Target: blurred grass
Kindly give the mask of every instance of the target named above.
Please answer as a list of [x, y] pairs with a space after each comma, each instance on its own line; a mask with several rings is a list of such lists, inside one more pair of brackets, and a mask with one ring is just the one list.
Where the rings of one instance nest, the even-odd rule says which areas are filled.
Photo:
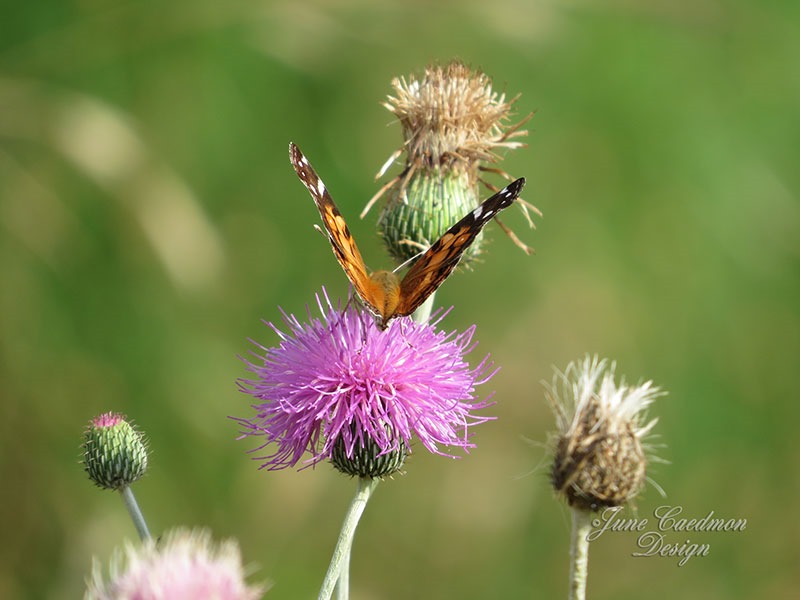
[[[652, 476], [689, 515], [717, 514], [749, 519], [744, 534], [695, 534], [712, 552], [679, 568], [672, 559], [633, 559], [635, 536], [604, 536], [592, 549], [589, 590], [593, 598], [791, 598], [798, 586], [798, 523], [791, 500], [800, 491], [796, 375], [799, 353], [800, 21], [796, 2], [605, 3], [289, 3], [40, 2], [7, 7], [0, 22], [0, 512], [0, 598], [79, 598], [93, 555], [105, 558], [121, 539], [135, 535], [117, 498], [92, 488], [78, 465], [80, 431], [101, 410], [123, 411], [151, 437], [152, 470], [136, 491], [155, 532], [177, 524], [210, 526], [217, 537], [239, 537], [244, 557], [275, 583], [270, 598], [315, 597], [353, 484], [327, 470], [258, 474], [226, 416], [249, 414], [235, 386], [250, 339], [275, 342], [259, 319], [279, 320], [278, 306], [299, 314], [321, 286], [344, 295], [346, 283], [325, 241], [310, 228], [319, 218], [287, 162], [287, 142], [298, 142], [324, 176], [373, 268], [387, 265], [370, 221], [355, 217], [377, 187], [371, 177], [400, 141], [400, 131], [380, 104], [392, 78], [456, 56], [485, 71], [512, 96], [521, 91], [520, 114], [536, 109], [527, 149], [510, 154], [502, 167], [529, 180], [525, 195], [545, 212], [536, 232], [527, 232], [521, 215], [505, 218], [538, 252], [526, 258], [494, 227], [485, 265], [447, 281], [437, 300], [457, 306], [445, 325], [455, 328], [478, 322], [479, 352], [490, 352], [502, 370], [494, 382], [499, 420], [478, 428], [475, 453], [455, 463], [416, 452], [405, 475], [380, 487], [364, 518], [353, 554], [352, 598], [563, 598], [567, 575], [568, 517], [548, 491], [543, 449], [524, 440], [544, 441], [553, 425], [538, 382], [587, 351], [613, 357], [629, 379], [652, 378], [671, 393], [653, 408], [668, 465], [656, 465]], [[663, 501], [651, 487], [638, 505], [642, 517]]]

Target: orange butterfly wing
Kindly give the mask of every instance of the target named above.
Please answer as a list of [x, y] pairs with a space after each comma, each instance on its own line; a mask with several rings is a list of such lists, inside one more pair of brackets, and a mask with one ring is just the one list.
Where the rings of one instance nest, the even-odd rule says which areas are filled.
[[525, 183], [525, 178], [518, 179], [488, 199], [454, 225], [414, 263], [397, 287], [397, 278], [392, 273], [380, 271], [370, 277], [359, 250], [342, 216], [322, 181], [298, 147], [290, 142], [290, 161], [296, 173], [311, 195], [319, 211], [335, 256], [358, 294], [370, 310], [380, 318], [379, 326], [384, 329], [391, 318], [410, 315], [440, 286], [457, 265], [464, 253], [484, 227], [497, 213], [511, 205], [519, 195]]
[[455, 224], [416, 261], [401, 281], [400, 302], [393, 316], [406, 316], [414, 312], [443, 282], [457, 265], [463, 254], [488, 222], [499, 212], [510, 206], [520, 194], [525, 182], [525, 178], [519, 178], [486, 200], [478, 207]]
[[337, 259], [358, 294], [374, 313], [381, 314], [373, 289], [374, 285], [369, 276], [366, 266], [355, 242], [341, 214], [333, 201], [324, 184], [312, 167], [307, 159], [295, 144], [290, 143], [290, 161], [296, 173], [311, 195], [319, 211], [330, 242]]

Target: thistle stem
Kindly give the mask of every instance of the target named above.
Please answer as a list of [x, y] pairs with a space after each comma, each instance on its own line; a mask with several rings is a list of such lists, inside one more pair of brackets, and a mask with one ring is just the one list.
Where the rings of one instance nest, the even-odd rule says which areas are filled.
[[151, 538], [146, 522], [140, 509], [130, 486], [125, 486], [119, 489], [119, 490], [141, 540], [144, 541]]
[[335, 591], [337, 600], [349, 600], [349, 566], [351, 554], [352, 543], [348, 548], [343, 557], [340, 566], [339, 578], [336, 583]]
[[570, 579], [569, 600], [585, 600], [586, 585], [588, 574], [588, 553], [589, 547], [588, 536], [591, 531], [591, 512], [584, 510], [572, 508], [572, 524], [570, 558]]
[[[339, 591], [336, 598], [343, 600], [347, 598], [349, 584], [349, 557], [357, 525], [369, 499], [379, 480], [371, 478], [359, 478], [357, 491], [347, 511], [328, 570], [325, 576], [318, 598], [320, 600], [329, 600], [338, 581], [344, 584], [344, 589]], [[346, 568], [348, 573], [343, 573]]]
[[429, 319], [433, 308], [436, 292], [433, 292], [426, 300], [423, 304], [418, 307], [416, 311], [411, 315], [415, 323], [426, 323]]

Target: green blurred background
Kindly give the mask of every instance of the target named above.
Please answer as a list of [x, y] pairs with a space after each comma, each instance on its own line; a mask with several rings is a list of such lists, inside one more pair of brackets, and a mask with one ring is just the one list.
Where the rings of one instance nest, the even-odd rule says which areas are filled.
[[322, 284], [341, 297], [348, 287], [326, 241], [311, 229], [319, 215], [287, 162], [287, 142], [298, 142], [325, 179], [373, 268], [390, 264], [373, 230], [377, 211], [358, 222], [357, 214], [379, 185], [372, 176], [401, 140], [400, 130], [380, 104], [393, 78], [456, 57], [484, 70], [510, 96], [520, 93], [517, 116], [536, 111], [526, 149], [509, 153], [501, 168], [529, 179], [525, 197], [545, 212], [534, 232], [514, 210], [505, 219], [538, 253], [527, 258], [492, 224], [490, 248], [478, 269], [451, 277], [436, 300], [455, 307], [444, 326], [478, 324], [476, 361], [488, 351], [503, 369], [493, 382], [498, 420], [475, 429], [476, 451], [457, 462], [416, 450], [403, 476], [379, 486], [355, 541], [352, 598], [565, 598], [570, 515], [551, 495], [543, 444], [554, 425], [539, 382], [588, 352], [612, 357], [629, 380], [652, 379], [670, 393], [653, 407], [663, 459], [649, 474], [668, 492], [666, 501], [650, 486], [637, 505], [644, 518], [663, 502], [681, 505], [689, 516], [719, 515], [749, 520], [744, 533], [696, 533], [685, 536], [711, 547], [710, 555], [678, 568], [675, 558], [633, 558], [635, 534], [608, 534], [592, 545], [588, 591], [591, 598], [794, 598], [800, 585], [800, 521], [793, 503], [800, 491], [797, 376], [800, 345], [800, 205], [800, 4], [793, 2], [404, 2], [39, 2], [4, 5], [0, 25], [0, 476], [0, 598], [80, 598], [93, 554], [104, 560], [133, 530], [118, 496], [93, 488], [79, 465], [79, 442], [86, 421], [103, 410], [123, 411], [151, 438], [151, 470], [134, 489], [155, 533], [177, 524], [209, 526], [217, 537], [235, 536], [258, 578], [274, 581], [269, 598], [315, 598], [354, 483], [324, 465], [312, 471], [258, 472], [228, 415], [250, 416], [248, 401], [235, 387], [251, 337], [270, 346], [276, 339], [259, 319], [279, 320], [279, 306], [300, 315]]

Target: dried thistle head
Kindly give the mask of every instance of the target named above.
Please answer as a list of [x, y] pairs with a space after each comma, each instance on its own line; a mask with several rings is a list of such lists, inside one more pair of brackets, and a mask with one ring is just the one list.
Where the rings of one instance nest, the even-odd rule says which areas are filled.
[[586, 510], [598, 510], [605, 507], [621, 506], [631, 501], [643, 488], [646, 476], [647, 460], [643, 439], [656, 423], [655, 419], [645, 423], [645, 410], [662, 392], [650, 382], [635, 386], [626, 386], [624, 379], [618, 385], [614, 380], [614, 363], [607, 370], [607, 361], [588, 357], [579, 363], [571, 363], [563, 373], [557, 372], [546, 393], [555, 414], [559, 429], [555, 442], [551, 481], [556, 492], [565, 499], [570, 506]]
[[494, 92], [490, 77], [480, 72], [474, 72], [460, 62], [455, 61], [445, 66], [428, 66], [422, 79], [414, 76], [395, 78], [392, 82], [394, 93], [383, 105], [397, 117], [403, 128], [404, 142], [403, 148], [407, 153], [407, 165], [417, 168], [463, 170], [476, 175], [480, 161], [495, 162], [499, 159], [494, 151], [498, 148], [518, 148], [525, 145], [513, 139], [527, 135], [527, 131], [518, 129], [531, 115], [509, 128], [508, 123], [512, 106], [518, 98], [506, 101], [505, 94]]
[[[480, 172], [490, 170], [510, 180], [511, 176], [487, 166], [500, 160], [496, 150], [502, 148], [515, 149], [525, 145], [517, 139], [528, 134], [520, 128], [533, 114], [514, 124], [509, 124], [515, 99], [507, 100], [505, 94], [494, 91], [489, 77], [454, 60], [446, 66], [428, 66], [423, 76], [398, 77], [392, 81], [393, 93], [383, 105], [401, 122], [404, 144], [385, 162], [378, 175], [382, 176], [394, 161], [405, 153], [404, 167], [400, 174], [384, 185], [368, 203], [362, 215], [383, 195], [387, 194], [387, 201], [379, 219], [379, 230], [393, 256], [402, 263], [413, 258], [437, 240], [449, 227], [478, 206], [481, 200], [477, 183], [482, 182], [494, 192], [499, 188], [481, 179]], [[473, 243], [461, 264], [466, 264], [480, 252], [482, 234]], [[526, 253], [532, 251], [507, 228], [499, 224]], [[519, 200], [532, 227], [527, 209], [539, 210]]]

